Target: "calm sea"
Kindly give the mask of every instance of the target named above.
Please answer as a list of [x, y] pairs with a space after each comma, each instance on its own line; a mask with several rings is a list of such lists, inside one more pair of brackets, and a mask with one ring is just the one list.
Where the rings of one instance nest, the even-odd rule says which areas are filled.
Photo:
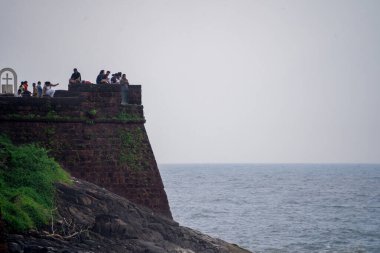
[[256, 252], [380, 252], [380, 165], [326, 164], [321, 165], [279, 164], [274, 165], [264, 164], [189, 164], [185, 165], [159, 165], [174, 219], [183, 225], [236, 244]]

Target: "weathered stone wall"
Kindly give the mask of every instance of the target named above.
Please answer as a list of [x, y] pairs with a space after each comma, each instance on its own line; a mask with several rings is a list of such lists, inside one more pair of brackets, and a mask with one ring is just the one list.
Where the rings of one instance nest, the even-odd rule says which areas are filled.
[[51, 154], [71, 175], [94, 183], [127, 198], [133, 202], [146, 206], [159, 213], [172, 217], [159, 171], [154, 156], [144, 125], [145, 121], [141, 101], [141, 86], [131, 86], [129, 96], [130, 104], [126, 106], [121, 106], [120, 86], [114, 85], [70, 85], [68, 91], [57, 91], [55, 98], [28, 98], [0, 97], [0, 132], [8, 135], [16, 143], [37, 143], [49, 149]]

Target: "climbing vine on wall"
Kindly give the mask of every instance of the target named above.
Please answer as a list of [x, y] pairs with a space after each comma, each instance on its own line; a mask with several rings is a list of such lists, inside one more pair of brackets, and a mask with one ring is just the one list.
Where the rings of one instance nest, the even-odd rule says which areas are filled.
[[144, 158], [145, 150], [147, 150], [146, 145], [149, 145], [145, 142], [145, 138], [144, 131], [139, 127], [128, 130], [130, 131], [125, 130], [121, 130], [120, 133], [121, 148], [120, 153], [120, 158], [119, 160], [121, 164], [127, 165], [128, 168], [135, 171], [142, 170], [150, 164]]

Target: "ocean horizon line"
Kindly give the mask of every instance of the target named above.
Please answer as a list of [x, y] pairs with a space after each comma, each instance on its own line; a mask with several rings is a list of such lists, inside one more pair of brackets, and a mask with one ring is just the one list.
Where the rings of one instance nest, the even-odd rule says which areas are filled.
[[314, 162], [307, 163], [303, 162], [285, 162], [281, 163], [273, 162], [166, 162], [164, 163], [156, 163], [159, 165], [352, 165], [375, 165], [379, 166], [380, 162], [376, 163], [362, 162], [352, 163], [354, 162], [322, 162], [318, 163]]

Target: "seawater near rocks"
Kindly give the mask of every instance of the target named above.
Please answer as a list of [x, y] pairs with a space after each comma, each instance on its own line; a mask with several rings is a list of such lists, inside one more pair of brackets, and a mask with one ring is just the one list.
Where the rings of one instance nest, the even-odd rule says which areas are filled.
[[[12, 247], [12, 252], [46, 252], [50, 253], [75, 252], [97, 252], [102, 253], [107, 252], [122, 253], [164, 253], [168, 252], [179, 253], [245, 253], [250, 252], [236, 246], [185, 227], [181, 227], [178, 223], [167, 217], [153, 213], [150, 209], [136, 205], [119, 196], [90, 183], [81, 180], [77, 180], [71, 185], [57, 184], [57, 215], [54, 226], [56, 234], [52, 234], [50, 226], [45, 227], [43, 231], [33, 231], [20, 235], [8, 235], [8, 245]], [[72, 227], [66, 227], [65, 231], [59, 229], [63, 220], [70, 223]], [[63, 234], [70, 228], [76, 228], [68, 234]], [[87, 201], [77, 201], [86, 198], [91, 199], [91, 204]]]

